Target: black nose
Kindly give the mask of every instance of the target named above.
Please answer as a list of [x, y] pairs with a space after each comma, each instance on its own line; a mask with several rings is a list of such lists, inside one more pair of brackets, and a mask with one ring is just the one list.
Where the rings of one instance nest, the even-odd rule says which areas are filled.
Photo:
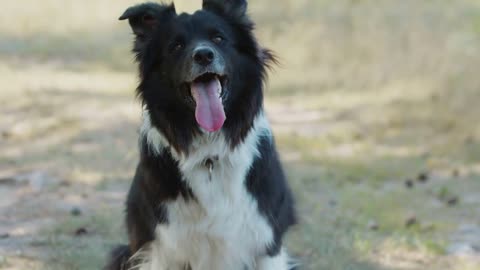
[[208, 48], [202, 48], [194, 51], [193, 58], [196, 63], [200, 65], [204, 66], [208, 65], [212, 63], [214, 59], [214, 53], [212, 49]]

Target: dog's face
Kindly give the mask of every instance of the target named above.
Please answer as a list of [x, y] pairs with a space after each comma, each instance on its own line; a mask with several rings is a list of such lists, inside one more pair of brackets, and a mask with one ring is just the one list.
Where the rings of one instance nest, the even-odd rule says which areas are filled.
[[246, 14], [246, 0], [204, 0], [203, 9], [191, 14], [176, 14], [174, 6], [148, 3], [129, 8], [119, 19], [128, 19], [135, 35], [134, 51], [139, 62], [141, 82], [138, 91], [151, 116], [152, 123], [164, 133], [171, 144], [181, 151], [185, 149], [193, 136], [200, 132], [215, 132], [223, 130], [229, 138], [233, 146], [241, 141], [252, 124], [254, 117], [262, 107], [262, 85], [265, 69], [272, 57], [268, 51], [260, 49], [252, 33], [253, 25]]
[[199, 11], [192, 15], [182, 14], [168, 24], [168, 36], [157, 47], [160, 56], [164, 61], [159, 61], [158, 70], [170, 84], [170, 91], [174, 91], [185, 105], [195, 111], [195, 118], [200, 127], [210, 132], [218, 131], [223, 125], [226, 118], [224, 105], [229, 95], [229, 79], [234, 80], [235, 65], [241, 58], [233, 47], [236, 41], [231, 29], [223, 22], [221, 18], [209, 12]]

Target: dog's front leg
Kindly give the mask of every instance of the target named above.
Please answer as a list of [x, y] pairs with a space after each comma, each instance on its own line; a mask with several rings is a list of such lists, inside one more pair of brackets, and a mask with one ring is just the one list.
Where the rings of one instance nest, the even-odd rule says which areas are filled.
[[294, 270], [296, 265], [292, 265], [289, 260], [289, 257], [283, 248], [279, 253], [273, 256], [266, 256], [262, 257], [257, 260], [257, 270]]
[[140, 251], [137, 258], [139, 263], [137, 267], [132, 269], [145, 270], [191, 270], [188, 266], [173, 259], [175, 255], [167, 253], [164, 248], [158, 240], [154, 240], [149, 246], [148, 250]]

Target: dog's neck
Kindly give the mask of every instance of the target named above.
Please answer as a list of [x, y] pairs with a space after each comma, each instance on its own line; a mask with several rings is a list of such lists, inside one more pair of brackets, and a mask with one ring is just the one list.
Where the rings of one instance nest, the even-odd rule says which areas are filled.
[[[168, 150], [174, 159], [180, 163], [185, 162], [188, 158], [189, 162], [193, 161], [198, 164], [203, 164], [206, 168], [210, 170], [215, 167], [219, 160], [222, 160], [226, 158], [239, 149], [232, 149], [227, 139], [222, 131], [212, 133], [206, 132], [202, 132], [196, 136], [189, 146], [188, 153], [184, 153], [178, 152], [174, 149], [166, 138], [159, 129], [152, 125], [150, 115], [148, 111], [144, 109], [143, 116], [143, 122], [140, 131], [140, 141], [146, 143], [148, 150], [154, 155], [160, 155], [163, 151]], [[263, 112], [260, 112], [257, 116], [249, 133], [254, 133], [269, 136], [271, 135], [269, 124]], [[248, 137], [244, 140], [248, 140]]]

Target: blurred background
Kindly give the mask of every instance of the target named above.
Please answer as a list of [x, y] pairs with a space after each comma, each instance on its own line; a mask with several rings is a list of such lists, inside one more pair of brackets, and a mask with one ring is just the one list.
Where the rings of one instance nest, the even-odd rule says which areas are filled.
[[[257, 23], [256, 33], [263, 44], [277, 52], [282, 64], [271, 73], [268, 85], [266, 107], [287, 172], [297, 198], [301, 221], [288, 235], [287, 246], [302, 261], [304, 270], [415, 270], [480, 270], [480, 0], [261, 0], [250, 0], [250, 12]], [[132, 35], [127, 23], [116, 20], [125, 9], [138, 1], [74, 0], [1, 0], [0, 16], [0, 269], [100, 269], [108, 249], [126, 239], [122, 212], [126, 192], [137, 161], [137, 131], [140, 121], [140, 105], [133, 95], [137, 80], [130, 47]], [[200, 0], [176, 1], [177, 10], [190, 11], [200, 7]]]

